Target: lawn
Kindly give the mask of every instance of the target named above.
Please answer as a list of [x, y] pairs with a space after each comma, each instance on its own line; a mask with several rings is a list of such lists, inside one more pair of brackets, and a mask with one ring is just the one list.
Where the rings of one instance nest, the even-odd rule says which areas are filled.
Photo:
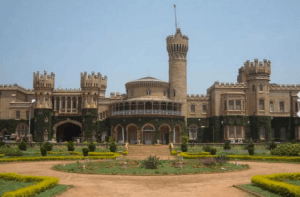
[[[217, 173], [248, 169], [250, 167], [247, 165], [236, 165], [229, 163], [218, 163], [211, 166], [206, 166], [198, 160], [183, 160], [183, 166], [181, 171], [180, 164], [181, 160], [170, 161], [168, 160], [160, 160], [161, 164], [159, 165], [157, 169], [147, 169], [141, 166], [141, 161], [137, 160], [122, 159], [120, 160], [101, 161], [91, 162], [87, 162], [83, 161], [81, 162], [77, 161], [77, 162], [65, 165], [57, 165], [53, 167], [53, 169], [66, 172], [78, 173], [91, 174], [110, 174], [117, 175], [115, 174], [128, 175], [171, 175], [188, 174], [211, 173]], [[126, 166], [126, 170], [123, 169], [124, 162], [127, 162]]]
[[[2, 196], [5, 192], [12, 191], [29, 186], [29, 185], [33, 185], [36, 183], [32, 182], [28, 182], [14, 181], [7, 181], [0, 179], [0, 196]], [[66, 185], [58, 185], [41, 193], [35, 195], [35, 197], [47, 197], [52, 196], [59, 193], [63, 192], [70, 186]]]

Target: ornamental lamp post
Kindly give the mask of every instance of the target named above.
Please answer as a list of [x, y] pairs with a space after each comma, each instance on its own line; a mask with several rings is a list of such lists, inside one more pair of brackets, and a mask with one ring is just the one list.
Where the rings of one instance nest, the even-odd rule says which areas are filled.
[[29, 133], [28, 131], [29, 135], [29, 144], [31, 144], [31, 137], [30, 134], [31, 136], [30, 132], [31, 118], [31, 109], [33, 105], [36, 101], [35, 99], [32, 99], [30, 104], [29, 117]]

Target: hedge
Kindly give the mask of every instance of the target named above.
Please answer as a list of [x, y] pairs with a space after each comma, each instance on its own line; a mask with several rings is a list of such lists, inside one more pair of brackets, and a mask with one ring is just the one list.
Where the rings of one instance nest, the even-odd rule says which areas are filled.
[[35, 196], [35, 194], [44, 191], [53, 187], [57, 185], [59, 181], [59, 179], [55, 177], [36, 176], [28, 175], [19, 175], [15, 173], [0, 173], [0, 179], [3, 179], [7, 181], [13, 181], [32, 182], [38, 182], [38, 183], [34, 185], [30, 185], [24, 188], [21, 188], [14, 191], [5, 192], [2, 197], [9, 197], [13, 196], [16, 197], [20, 197]]
[[91, 156], [87, 157], [81, 156], [48, 156], [30, 157], [24, 157], [10, 158], [6, 158], [0, 159], [0, 163], [3, 162], [10, 162], [27, 161], [46, 161], [63, 160], [83, 160], [88, 158], [89, 159], [114, 159], [118, 157], [120, 155], [116, 154], [112, 156]]
[[171, 155], [177, 155], [177, 151], [176, 150], [172, 150], [171, 153]]
[[266, 175], [257, 175], [252, 177], [251, 182], [253, 183], [257, 186], [261, 188], [277, 194], [279, 194], [283, 196], [289, 196], [300, 197], [300, 186], [293, 185], [285, 182], [281, 182], [284, 180], [300, 180], [300, 173], [278, 173], [280, 174]]
[[4, 154], [0, 154], [0, 158], [5, 156], [4, 155]]
[[128, 153], [129, 152], [125, 150], [121, 153], [124, 155], [127, 155]]
[[185, 152], [181, 152], [180, 155], [181, 156], [185, 159], [191, 159], [204, 158], [213, 157], [217, 157], [217, 155], [208, 155], [211, 153], [207, 152], [191, 153]]
[[118, 155], [118, 153], [108, 152], [90, 152], [89, 151], [88, 156], [113, 156]]

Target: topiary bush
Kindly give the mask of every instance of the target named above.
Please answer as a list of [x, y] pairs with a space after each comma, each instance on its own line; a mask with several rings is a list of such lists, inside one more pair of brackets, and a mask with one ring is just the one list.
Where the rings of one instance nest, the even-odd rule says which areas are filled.
[[115, 142], [111, 136], [109, 139], [109, 140], [111, 143], [109, 147], [111, 152], [115, 152], [117, 148], [117, 146]]
[[289, 143], [285, 144], [281, 144], [276, 147], [276, 148], [271, 151], [272, 156], [273, 155], [284, 156], [298, 156], [298, 154], [300, 151], [300, 145], [298, 144], [294, 144]]
[[23, 151], [26, 151], [27, 149], [27, 143], [25, 141], [21, 141], [19, 145], [18, 146], [19, 149]]
[[203, 147], [203, 151], [206, 152], [210, 152], [211, 148], [211, 147], [207, 145]]
[[4, 146], [0, 148], [0, 154], [4, 154], [6, 156], [22, 156], [23, 154], [23, 153], [20, 149], [16, 148], [12, 148], [7, 146]]
[[277, 145], [274, 141], [269, 144], [269, 148], [270, 150], [274, 150], [277, 146]]
[[230, 150], [231, 149], [230, 142], [231, 141], [225, 141], [224, 148], [223, 146], [224, 150]]
[[82, 151], [84, 156], [88, 156], [89, 148], [83, 148]]
[[254, 148], [248, 148], [248, 151], [249, 155], [254, 155]]
[[41, 155], [43, 156], [47, 156], [47, 148], [46, 148], [42, 146], [41, 148], [40, 146]]
[[92, 141], [88, 146], [88, 147], [90, 151], [91, 152], [95, 152], [96, 148], [96, 146]]
[[74, 146], [74, 142], [70, 141], [69, 140], [67, 147], [68, 147], [68, 151], [74, 151], [75, 150]]
[[54, 145], [48, 142], [44, 142], [46, 143], [43, 143], [43, 147], [46, 148], [47, 151], [52, 151], [53, 146]]
[[211, 155], [216, 155], [217, 149], [215, 148], [210, 148], [210, 151]]
[[184, 135], [182, 137], [181, 151], [183, 152], [187, 152], [188, 150], [187, 141], [188, 143], [188, 136]]

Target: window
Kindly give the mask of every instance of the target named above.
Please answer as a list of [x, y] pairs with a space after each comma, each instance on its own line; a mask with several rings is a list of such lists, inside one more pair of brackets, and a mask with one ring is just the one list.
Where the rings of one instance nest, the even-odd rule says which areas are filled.
[[233, 125], [232, 127], [231, 125], [229, 128], [229, 138], [235, 138], [234, 129]]
[[29, 120], [29, 111], [26, 111], [26, 119]]
[[264, 85], [260, 84], [260, 91], [263, 91], [263, 86]]
[[241, 126], [237, 126], [236, 128], [237, 138], [242, 138], [242, 131]]
[[284, 112], [284, 102], [280, 102], [279, 104], [280, 110], [280, 112]]
[[236, 100], [236, 110], [241, 110], [241, 101], [240, 100]]
[[131, 90], [131, 95], [133, 98], [134, 94], [134, 90]]
[[252, 90], [254, 93], [255, 89], [255, 85], [252, 86]]
[[203, 113], [206, 113], [207, 111], [207, 105], [203, 105], [202, 108]]
[[260, 139], [265, 139], [265, 128], [264, 127], [260, 127], [259, 132]]
[[224, 101], [224, 110], [227, 110], [227, 101]]
[[235, 101], [231, 100], [229, 102], [229, 110], [234, 110], [234, 102]]
[[146, 95], [151, 95], [151, 91], [150, 90], [146, 90]]
[[281, 139], [285, 139], [286, 137], [286, 132], [284, 127], [283, 126], [280, 130], [280, 137]]
[[272, 102], [270, 102], [270, 112], [274, 112], [274, 103]]
[[20, 119], [20, 111], [16, 111], [16, 119]]
[[205, 118], [201, 119], [201, 126], [207, 127], [208, 125], [209, 127], [209, 120]]
[[264, 100], [260, 99], [259, 102], [259, 110], [264, 110]]
[[191, 105], [191, 113], [195, 113], [195, 105]]
[[196, 140], [197, 138], [197, 127], [195, 126], [190, 126], [189, 133], [189, 138], [192, 140]]
[[174, 98], [176, 96], [176, 92], [174, 88], [173, 93]]

